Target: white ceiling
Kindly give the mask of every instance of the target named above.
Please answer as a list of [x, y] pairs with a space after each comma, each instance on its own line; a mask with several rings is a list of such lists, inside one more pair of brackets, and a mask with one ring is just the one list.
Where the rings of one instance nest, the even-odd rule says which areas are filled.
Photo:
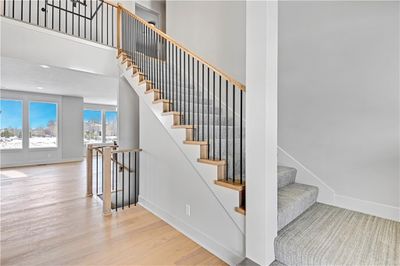
[[[117, 99], [118, 77], [113, 77], [86, 72], [78, 70], [50, 66], [49, 68], [44, 68], [39, 65], [22, 60], [8, 57], [1, 57], [1, 77], [0, 81], [2, 89], [25, 91], [39, 93], [47, 93], [52, 94], [83, 97], [85, 103], [90, 103], [116, 105]], [[39, 86], [43, 89], [38, 89]]]

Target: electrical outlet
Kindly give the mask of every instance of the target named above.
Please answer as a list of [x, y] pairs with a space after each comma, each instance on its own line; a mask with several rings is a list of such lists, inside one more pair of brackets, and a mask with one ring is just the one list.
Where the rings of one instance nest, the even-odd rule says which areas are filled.
[[186, 208], [185, 211], [187, 216], [190, 216], [191, 214], [191, 208], [189, 204], [186, 204]]

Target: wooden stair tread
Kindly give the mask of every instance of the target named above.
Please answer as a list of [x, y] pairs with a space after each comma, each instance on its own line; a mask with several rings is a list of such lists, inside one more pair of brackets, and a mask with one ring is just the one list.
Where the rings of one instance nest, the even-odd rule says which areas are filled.
[[198, 159], [198, 162], [203, 163], [214, 165], [224, 165], [226, 164], [225, 160], [218, 160], [202, 159]]
[[145, 94], [148, 94], [154, 92], [154, 93], [158, 93], [161, 92], [157, 89], [149, 89], [145, 91]]
[[183, 141], [184, 144], [195, 145], [208, 145], [208, 142], [206, 141], [192, 141], [187, 140]]
[[245, 189], [245, 185], [243, 184], [230, 182], [225, 180], [216, 180], [213, 182], [217, 185], [221, 186], [238, 191], [243, 191], [241, 190]]
[[160, 103], [171, 103], [169, 100], [165, 99], [159, 99], [154, 101], [153, 100], [153, 104]]
[[246, 215], [246, 211], [244, 207], [235, 207], [235, 211], [243, 215]]
[[168, 111], [170, 112], [163, 112], [162, 114], [163, 116], [174, 115], [181, 115], [180, 112], [172, 111]]
[[188, 129], [192, 129], [193, 127], [193, 125], [172, 125], [171, 128], [176, 129], [181, 128]]

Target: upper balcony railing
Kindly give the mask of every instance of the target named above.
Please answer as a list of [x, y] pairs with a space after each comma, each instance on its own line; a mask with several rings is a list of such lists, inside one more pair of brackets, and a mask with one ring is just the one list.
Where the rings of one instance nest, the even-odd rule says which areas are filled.
[[116, 47], [117, 15], [117, 5], [101, 0], [9, 0], [0, 0], [0, 15], [6, 17], [46, 28], [64, 33], [112, 47]]

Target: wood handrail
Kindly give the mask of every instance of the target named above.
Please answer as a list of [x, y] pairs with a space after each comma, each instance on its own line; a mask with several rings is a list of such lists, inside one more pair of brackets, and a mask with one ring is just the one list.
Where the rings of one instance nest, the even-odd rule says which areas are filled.
[[[211, 64], [190, 50], [186, 48], [168, 35], [143, 19], [137, 16], [133, 13], [118, 3], [117, 5], [119, 9], [123, 10], [125, 12], [133, 18], [137, 20], [143, 24], [147, 27], [155, 32], [163, 38], [171, 43], [172, 43], [178, 47], [183, 51], [190, 55], [197, 60], [208, 67], [209, 68], [229, 82], [236, 86], [239, 90], [246, 91], [246, 86], [241, 83], [227, 74], [222, 71]], [[116, 25], [120, 25], [120, 19], [119, 18]], [[119, 27], [118, 32], [122, 29]], [[118, 37], [117, 41], [119, 44], [119, 39]], [[120, 46], [116, 47], [120, 48]]]
[[116, 4], [108, 0], [103, 0], [103, 2], [116, 8], [118, 8], [118, 4]]
[[122, 149], [112, 150], [111, 153], [117, 153], [132, 152], [140, 152], [143, 150], [140, 148], [134, 148], [132, 149]]

